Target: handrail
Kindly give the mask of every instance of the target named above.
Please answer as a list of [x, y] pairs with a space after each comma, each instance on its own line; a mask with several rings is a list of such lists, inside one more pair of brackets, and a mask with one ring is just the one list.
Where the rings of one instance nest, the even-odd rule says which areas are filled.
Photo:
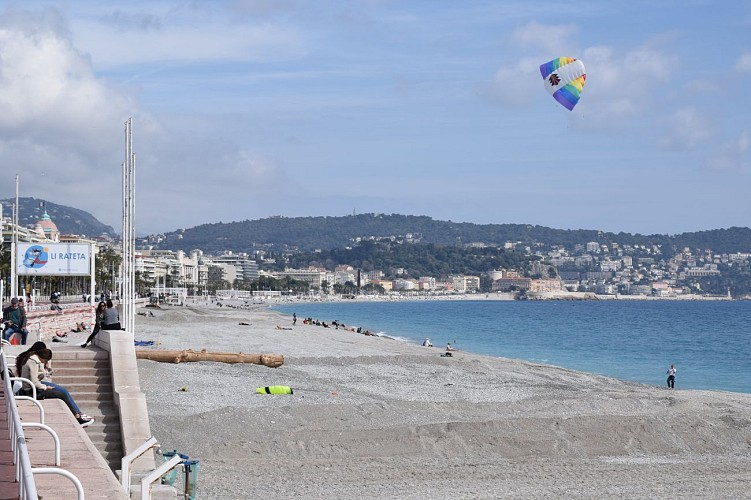
[[78, 500], [83, 500], [85, 499], [83, 486], [79, 479], [75, 475], [68, 471], [64, 469], [55, 467], [42, 467], [38, 468], [32, 468], [31, 470], [33, 474], [56, 474], [64, 476], [71, 480], [75, 486], [77, 490]]
[[19, 416], [15, 398], [10, 396], [13, 394], [11, 385], [6, 356], [5, 358], [4, 346], [0, 343], [0, 361], [2, 372], [2, 380], [5, 397], [5, 402], [8, 419], [8, 425], [11, 442], [14, 451], [13, 456], [13, 460], [16, 467], [16, 479], [19, 484], [19, 498], [24, 499], [37, 500], [38, 496], [32, 470], [25, 438], [23, 432], [23, 427]]
[[130, 469], [131, 463], [147, 451], [157, 445], [157, 441], [155, 437], [152, 436], [131, 453], [121, 459], [121, 484], [125, 492], [129, 494], [131, 484]]
[[[14, 377], [10, 377], [10, 381], [13, 382], [17, 381], [21, 382], [22, 386], [21, 388], [23, 388], [23, 383], [25, 382], [29, 384], [32, 390], [32, 395], [34, 399], [37, 399], [37, 389], [33, 382], [30, 379], [21, 377], [22, 376], [16, 376]], [[15, 391], [14, 394], [16, 394]]]
[[35, 482], [33, 476], [31, 463], [25, 439], [22, 435], [17, 444], [20, 453], [18, 453], [21, 475], [19, 482], [19, 497], [22, 499], [38, 499]]
[[60, 454], [61, 456], [60, 447], [60, 442], [59, 438], [57, 434], [52, 428], [47, 425], [40, 423], [21, 423], [22, 428], [30, 427], [45, 430], [52, 436], [55, 444], [55, 465], [60, 467]]
[[45, 423], [45, 414], [44, 409], [40, 402], [34, 398], [27, 396], [14, 396], [15, 401], [23, 400], [32, 402], [39, 409], [40, 413], [40, 423]]
[[141, 500], [150, 500], [151, 486], [153, 482], [154, 482], [171, 470], [183, 460], [180, 456], [176, 454], [153, 471], [141, 479]]

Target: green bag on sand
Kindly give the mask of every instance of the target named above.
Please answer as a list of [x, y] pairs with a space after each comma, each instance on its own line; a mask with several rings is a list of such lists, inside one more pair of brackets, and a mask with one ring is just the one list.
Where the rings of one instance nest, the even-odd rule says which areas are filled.
[[259, 394], [293, 394], [292, 387], [287, 386], [276, 385], [278, 386], [273, 386], [259, 387], [256, 392]]

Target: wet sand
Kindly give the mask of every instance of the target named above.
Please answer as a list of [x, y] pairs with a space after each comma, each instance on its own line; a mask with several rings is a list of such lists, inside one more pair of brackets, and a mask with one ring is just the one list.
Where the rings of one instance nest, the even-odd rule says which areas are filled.
[[[246, 310], [207, 305], [158, 309], [153, 317], [137, 316], [136, 339], [157, 341], [159, 349], [196, 349], [285, 355], [285, 364], [277, 369], [251, 364], [194, 363], [170, 364], [139, 360], [141, 386], [147, 397], [152, 431], [164, 450], [176, 449], [200, 461], [198, 498], [360, 498], [364, 499], [487, 498], [748, 498], [751, 481], [751, 395], [714, 391], [668, 390], [540, 364], [456, 352], [451, 359], [439, 356], [444, 350], [299, 323], [291, 330], [291, 319], [258, 305]], [[293, 388], [294, 395], [259, 395], [256, 387], [284, 384]]]

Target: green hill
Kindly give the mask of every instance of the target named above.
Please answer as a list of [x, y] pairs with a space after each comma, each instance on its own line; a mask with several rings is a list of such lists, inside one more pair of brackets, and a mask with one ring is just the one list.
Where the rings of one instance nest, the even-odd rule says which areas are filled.
[[152, 240], [156, 248], [188, 251], [199, 248], [208, 253], [229, 250], [235, 252], [252, 252], [259, 249], [267, 249], [279, 251], [298, 250], [306, 251], [325, 250], [350, 246], [360, 239], [381, 238], [410, 239], [414, 242], [462, 246], [473, 243], [500, 246], [507, 242], [518, 242], [528, 246], [549, 248], [555, 245], [562, 245], [569, 249], [591, 242], [606, 244], [660, 246], [664, 255], [670, 255], [687, 247], [693, 249], [710, 249], [716, 253], [751, 252], [751, 229], [738, 227], [673, 235], [647, 235], [623, 233], [611, 233], [586, 229], [569, 230], [555, 229], [537, 225], [456, 223], [449, 221], [438, 221], [426, 216], [415, 216], [392, 214], [361, 214], [341, 217], [276, 217], [227, 223], [206, 224], [165, 234], [163, 241]]
[[[90, 237], [97, 237], [107, 233], [114, 236], [115, 232], [112, 227], [102, 223], [89, 213], [79, 209], [57, 204], [44, 200], [28, 197], [19, 199], [19, 223], [23, 226], [33, 226], [43, 215], [45, 210], [62, 234], [72, 234]], [[10, 217], [15, 199], [5, 199], [0, 201], [3, 207], [3, 217]]]

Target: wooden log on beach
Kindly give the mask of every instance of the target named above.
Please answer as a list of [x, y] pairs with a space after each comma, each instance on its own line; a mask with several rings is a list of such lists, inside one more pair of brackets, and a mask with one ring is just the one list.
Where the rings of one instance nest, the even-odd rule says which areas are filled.
[[223, 352], [210, 352], [203, 349], [201, 351], [187, 350], [168, 350], [136, 349], [136, 357], [139, 359], [145, 359], [162, 362], [176, 363], [185, 362], [208, 361], [231, 363], [252, 363], [276, 368], [282, 365], [284, 361], [283, 355], [275, 354], [254, 354]]

